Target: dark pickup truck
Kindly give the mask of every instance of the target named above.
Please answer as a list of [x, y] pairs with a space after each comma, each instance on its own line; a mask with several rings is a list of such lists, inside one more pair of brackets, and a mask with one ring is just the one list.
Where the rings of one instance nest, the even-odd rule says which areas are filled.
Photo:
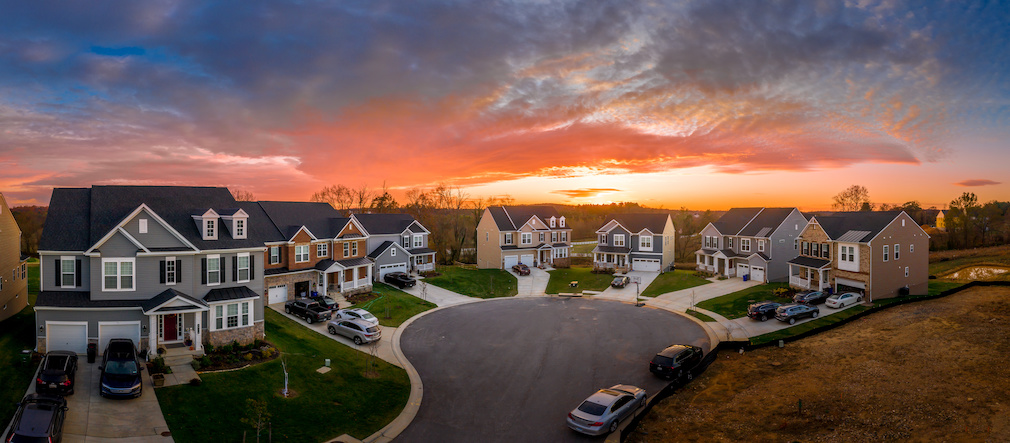
[[328, 320], [332, 318], [332, 311], [322, 306], [317, 302], [310, 299], [296, 299], [285, 304], [285, 312], [303, 318], [308, 324]]

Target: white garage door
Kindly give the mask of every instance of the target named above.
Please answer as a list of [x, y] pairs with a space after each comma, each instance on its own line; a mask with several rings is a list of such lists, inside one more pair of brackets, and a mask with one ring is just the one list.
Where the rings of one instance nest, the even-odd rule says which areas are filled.
[[660, 260], [656, 259], [633, 259], [633, 270], [638, 271], [653, 271], [657, 272], [660, 271]]
[[280, 285], [268, 288], [268, 304], [282, 303], [287, 301], [287, 285]]
[[528, 255], [521, 255], [520, 258], [520, 262], [529, 266], [533, 266], [534, 257], [533, 253]]
[[511, 269], [514, 265], [518, 264], [518, 256], [505, 256], [504, 259], [504, 268], [507, 269]]
[[738, 264], [737, 267], [737, 272], [736, 276], [741, 277], [750, 273], [750, 269], [749, 265], [745, 264]]
[[751, 280], [759, 281], [764, 282], [764, 267], [751, 267]]
[[87, 346], [87, 322], [62, 323], [46, 322], [46, 336], [47, 340], [46, 345], [48, 351], [59, 350], [63, 350], [81, 353], [85, 353]]
[[133, 340], [135, 345], [139, 348], [140, 340], [140, 322], [99, 322], [99, 343], [98, 348], [99, 352], [103, 352], [109, 341], [115, 338], [127, 338]]
[[843, 285], [851, 287], [865, 290], [865, 283], [859, 281], [842, 278], [836, 278], [835, 281], [837, 285]]
[[379, 268], [379, 280], [386, 274], [392, 272], [407, 272], [406, 263], [398, 263], [400, 264], [382, 265]]

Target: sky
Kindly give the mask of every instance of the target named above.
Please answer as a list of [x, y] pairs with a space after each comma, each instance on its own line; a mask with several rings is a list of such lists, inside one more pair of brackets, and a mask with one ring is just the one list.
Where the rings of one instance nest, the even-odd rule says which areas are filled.
[[869, 189], [871, 201], [942, 207], [964, 192], [974, 192], [981, 201], [1010, 200], [1010, 5], [1005, 2], [852, 0], [848, 1], [517, 1], [135, 1], [73, 2], [0, 0], [0, 177], [0, 190], [11, 205], [47, 204], [53, 188], [117, 184], [222, 186], [250, 191], [260, 200], [304, 200], [326, 185], [386, 187], [402, 202], [405, 190], [444, 184], [461, 187], [470, 197], [511, 196], [519, 203], [599, 203], [631, 201], [654, 207], [722, 210], [737, 206], [796, 206], [808, 210], [827, 209], [833, 196], [855, 183]]

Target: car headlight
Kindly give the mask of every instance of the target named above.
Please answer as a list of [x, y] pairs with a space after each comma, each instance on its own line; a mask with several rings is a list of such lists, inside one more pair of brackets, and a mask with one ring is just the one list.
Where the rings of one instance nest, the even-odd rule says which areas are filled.
[[131, 387], [131, 390], [136, 390], [141, 389], [142, 385], [142, 381], [138, 381], [135, 385]]

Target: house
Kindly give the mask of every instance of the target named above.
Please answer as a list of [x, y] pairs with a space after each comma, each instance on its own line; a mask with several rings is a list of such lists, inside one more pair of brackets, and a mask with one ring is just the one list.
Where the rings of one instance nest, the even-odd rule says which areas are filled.
[[714, 222], [708, 224], [700, 233], [702, 237], [702, 248], [696, 252], [696, 263], [697, 269], [730, 277], [743, 277], [762, 282], [787, 281], [789, 274], [788, 261], [797, 256], [799, 247], [796, 238], [807, 223], [805, 216], [796, 208], [756, 208], [732, 208]]
[[35, 308], [38, 351], [66, 350], [84, 353], [89, 342], [96, 344], [100, 352], [112, 338], [130, 338], [142, 349], [154, 354], [162, 347], [173, 349], [190, 342], [197, 352], [206, 344], [249, 343], [264, 336], [262, 236], [274, 228], [256, 205], [239, 204], [226, 188], [208, 187], [137, 186], [94, 186], [90, 188], [54, 188], [39, 247], [41, 286]]
[[0, 194], [0, 304], [2, 308], [0, 312], [0, 322], [18, 313], [27, 306], [27, 267], [25, 259], [21, 255], [21, 231], [2, 194]]
[[613, 269], [617, 271], [653, 271], [660, 272], [672, 269], [675, 256], [676, 232], [671, 216], [667, 213], [631, 213], [606, 216], [607, 222], [596, 233], [598, 237], [597, 246], [593, 249], [594, 269]]
[[510, 269], [514, 264], [522, 263], [531, 266], [543, 264], [550, 264], [556, 267], [570, 267], [571, 238], [571, 228], [567, 226], [565, 218], [553, 206], [494, 206], [485, 209], [477, 226], [477, 264], [479, 268]]
[[367, 244], [368, 256], [373, 262], [372, 276], [378, 281], [388, 272], [422, 272], [434, 270], [435, 251], [429, 248], [429, 231], [410, 214], [354, 214], [350, 217], [357, 221], [368, 234]]
[[367, 256], [367, 246], [368, 234], [359, 222], [349, 217], [343, 217], [327, 203], [315, 202], [292, 202], [263, 201], [254, 203], [259, 206], [274, 228], [272, 235], [259, 238], [265, 248], [264, 265], [267, 304], [281, 303], [294, 298], [307, 296], [312, 293], [348, 295], [372, 291], [372, 263]]
[[905, 211], [865, 212], [842, 212], [813, 216], [799, 236], [800, 254], [789, 262], [790, 286], [799, 289], [829, 289], [835, 292], [858, 292], [868, 296], [868, 301], [910, 294], [925, 294], [928, 289], [928, 270], [929, 236]]
[[946, 231], [945, 212], [941, 210], [937, 213], [936, 218], [935, 225], [936, 229], [942, 231]]

